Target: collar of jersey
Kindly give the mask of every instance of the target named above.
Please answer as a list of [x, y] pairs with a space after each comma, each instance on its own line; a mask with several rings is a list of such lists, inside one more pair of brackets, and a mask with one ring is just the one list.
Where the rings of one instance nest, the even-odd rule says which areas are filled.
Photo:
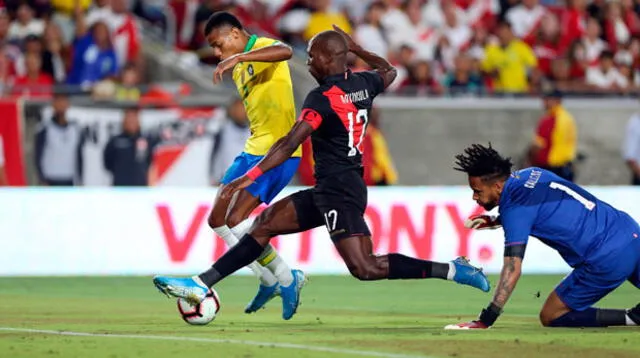
[[251, 50], [257, 40], [258, 36], [254, 34], [252, 35], [251, 35], [245, 47], [244, 52], [247, 52]]
[[[323, 79], [323, 83], [332, 83], [342, 81], [345, 79], [345, 73], [341, 73], [339, 74], [331, 75], [326, 77]], [[352, 72], [352, 71], [348, 69], [346, 72], [347, 76], [350, 76]]]

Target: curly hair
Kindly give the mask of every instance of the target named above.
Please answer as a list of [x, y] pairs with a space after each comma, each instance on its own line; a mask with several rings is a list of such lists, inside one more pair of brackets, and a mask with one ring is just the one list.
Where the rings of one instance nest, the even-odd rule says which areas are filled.
[[511, 174], [513, 164], [510, 157], [504, 158], [498, 152], [491, 147], [491, 142], [488, 147], [478, 144], [474, 144], [464, 150], [462, 154], [456, 155], [455, 170], [461, 171], [466, 173], [470, 176], [482, 177], [483, 180], [491, 180], [500, 178], [505, 179]]

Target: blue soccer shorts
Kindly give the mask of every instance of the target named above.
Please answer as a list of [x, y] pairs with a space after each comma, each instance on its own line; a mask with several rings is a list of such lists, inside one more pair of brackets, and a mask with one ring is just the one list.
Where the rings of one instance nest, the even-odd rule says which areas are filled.
[[[586, 263], [577, 267], [556, 287], [555, 291], [563, 302], [572, 310], [581, 311], [590, 307], [628, 280], [635, 286], [640, 288], [640, 238], [636, 238], [626, 247], [610, 253], [595, 263]], [[630, 228], [626, 234], [633, 235], [632, 230], [638, 231], [637, 228]]]
[[[259, 197], [262, 202], [269, 204], [288, 184], [297, 171], [300, 162], [300, 158], [294, 157], [289, 159], [279, 166], [268, 171], [256, 179], [256, 181], [245, 189], [255, 197]], [[237, 156], [232, 164], [226, 172], [222, 180], [222, 184], [226, 184], [242, 176], [261, 161], [264, 156], [259, 156], [248, 154], [244, 152]]]

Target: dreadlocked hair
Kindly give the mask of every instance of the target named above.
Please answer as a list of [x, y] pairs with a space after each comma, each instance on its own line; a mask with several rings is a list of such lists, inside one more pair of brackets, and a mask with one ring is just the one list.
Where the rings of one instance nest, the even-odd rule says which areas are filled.
[[480, 177], [484, 180], [491, 180], [501, 178], [507, 178], [510, 174], [513, 165], [510, 158], [504, 158], [495, 150], [491, 146], [490, 142], [488, 147], [478, 144], [474, 144], [466, 148], [462, 154], [456, 155], [455, 170], [461, 171], [466, 173], [470, 176]]

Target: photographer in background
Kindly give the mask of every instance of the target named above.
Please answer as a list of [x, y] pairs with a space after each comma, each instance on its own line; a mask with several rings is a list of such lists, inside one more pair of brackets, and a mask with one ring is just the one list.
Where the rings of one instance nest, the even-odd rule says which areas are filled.
[[150, 184], [149, 175], [151, 171], [153, 152], [157, 143], [157, 139], [142, 134], [141, 131], [139, 117], [139, 109], [135, 108], [125, 110], [121, 133], [111, 138], [106, 145], [103, 155], [103, 162], [105, 169], [111, 173], [113, 179], [112, 186], [146, 186]]

